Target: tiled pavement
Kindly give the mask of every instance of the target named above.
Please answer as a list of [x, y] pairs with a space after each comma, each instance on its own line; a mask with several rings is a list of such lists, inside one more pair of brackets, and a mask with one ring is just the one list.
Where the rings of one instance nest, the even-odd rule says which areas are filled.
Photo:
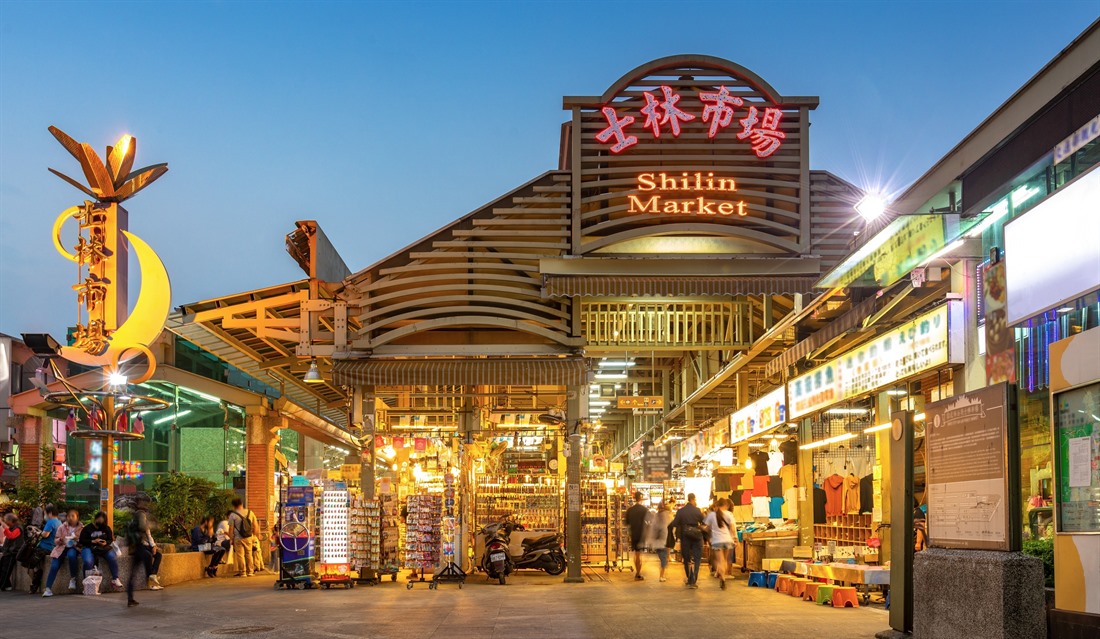
[[408, 591], [402, 582], [346, 590], [274, 591], [271, 577], [208, 580], [170, 587], [162, 592], [139, 592], [140, 607], [126, 609], [124, 595], [35, 597], [22, 593], [0, 593], [0, 638], [91, 636], [98, 638], [241, 637], [258, 639], [431, 638], [525, 639], [689, 637], [693, 639], [744, 637], [838, 639], [870, 638], [889, 626], [882, 606], [834, 610], [758, 588], [747, 588], [743, 576], [721, 591], [714, 580], [704, 578], [698, 591], [683, 588], [681, 574], [670, 569], [670, 581], [660, 584], [653, 575], [645, 582], [634, 582], [629, 572], [612, 572], [605, 581], [602, 569], [587, 584], [561, 584], [561, 578], [537, 573], [515, 575], [504, 588], [473, 575], [463, 589], [445, 583], [433, 592], [423, 583]]

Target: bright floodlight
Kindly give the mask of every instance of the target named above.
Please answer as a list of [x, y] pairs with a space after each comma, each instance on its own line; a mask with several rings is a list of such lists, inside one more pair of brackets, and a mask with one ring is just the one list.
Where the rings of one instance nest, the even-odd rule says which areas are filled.
[[886, 200], [881, 194], [872, 192], [865, 195], [855, 206], [856, 211], [867, 221], [871, 221], [879, 217], [885, 212], [886, 206]]
[[111, 372], [108, 377], [108, 385], [112, 387], [119, 388], [125, 387], [128, 381], [126, 376], [118, 372]]

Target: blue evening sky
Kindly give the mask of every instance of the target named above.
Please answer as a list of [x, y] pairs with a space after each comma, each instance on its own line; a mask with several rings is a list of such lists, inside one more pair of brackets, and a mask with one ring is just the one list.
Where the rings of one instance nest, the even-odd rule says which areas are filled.
[[170, 173], [128, 203], [132, 229], [160, 252], [172, 277], [176, 305], [298, 279], [304, 276], [283, 249], [283, 238], [297, 219], [318, 219], [354, 271], [358, 270], [556, 165], [562, 95], [599, 94], [623, 73], [653, 58], [680, 53], [703, 53], [731, 59], [753, 70], [784, 94], [821, 96], [821, 106], [812, 116], [812, 168], [829, 170], [864, 187], [884, 183], [895, 192], [919, 176], [1098, 17], [1097, 2], [749, 2], [509, 3], [13, 2], [0, 3], [0, 332], [50, 331], [60, 338], [75, 318], [74, 269], [51, 248], [50, 227], [58, 212], [82, 200], [81, 194], [47, 172], [47, 165], [79, 177], [78, 165], [45, 130], [52, 123], [100, 151], [124, 132], [138, 137], [137, 165], [168, 161]]

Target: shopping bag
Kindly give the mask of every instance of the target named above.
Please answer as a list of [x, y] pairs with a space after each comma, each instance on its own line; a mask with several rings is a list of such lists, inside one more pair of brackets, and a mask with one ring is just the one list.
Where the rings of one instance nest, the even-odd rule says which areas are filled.
[[234, 555], [236, 554], [232, 546], [230, 546], [229, 551], [225, 555], [223, 562], [224, 565], [230, 566], [234, 565]]
[[99, 589], [102, 581], [102, 576], [97, 567], [83, 580], [83, 595], [96, 596], [100, 595]]

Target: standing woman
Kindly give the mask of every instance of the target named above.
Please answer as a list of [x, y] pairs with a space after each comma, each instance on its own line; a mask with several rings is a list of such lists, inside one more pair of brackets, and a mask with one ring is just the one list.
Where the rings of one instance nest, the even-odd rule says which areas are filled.
[[133, 597], [135, 579], [140, 565], [144, 566], [148, 590], [161, 590], [158, 574], [161, 561], [163, 556], [154, 539], [153, 532], [155, 525], [152, 516], [149, 512], [150, 500], [148, 496], [140, 495], [136, 501], [135, 508], [127, 533], [128, 542], [132, 550], [133, 560], [127, 584], [127, 604], [129, 608], [139, 604]]
[[707, 514], [705, 522], [710, 531], [710, 539], [711, 547], [715, 555], [715, 569], [722, 589], [726, 589], [726, 575], [729, 563], [728, 554], [733, 548], [733, 518], [729, 511], [730, 507], [730, 501], [724, 497], [716, 502], [714, 510]]
[[660, 561], [659, 582], [666, 582], [665, 574], [669, 559], [670, 550], [675, 546], [675, 540], [669, 527], [673, 519], [672, 513], [667, 501], [662, 501], [658, 506], [653, 523], [651, 527], [650, 546], [655, 549]]

